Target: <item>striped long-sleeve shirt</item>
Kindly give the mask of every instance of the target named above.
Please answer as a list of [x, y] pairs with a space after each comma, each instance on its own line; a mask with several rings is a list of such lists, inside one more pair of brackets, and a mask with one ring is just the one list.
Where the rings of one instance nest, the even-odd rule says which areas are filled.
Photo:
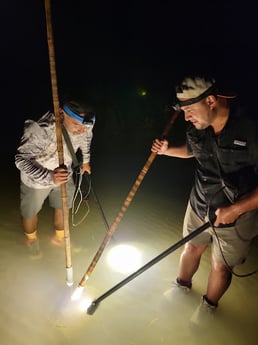
[[[49, 111], [36, 122], [32, 120], [26, 120], [25, 123], [23, 135], [15, 157], [15, 165], [20, 171], [21, 177], [21, 181], [28, 186], [36, 189], [47, 188], [54, 185], [52, 178], [52, 174], [54, 169], [59, 166], [59, 161], [57, 147], [55, 119], [54, 114]], [[75, 152], [79, 147], [82, 151], [83, 163], [90, 162], [90, 148], [93, 134], [92, 131], [92, 127], [82, 134], [73, 134], [68, 132]], [[64, 163], [72, 176], [72, 157], [63, 137], [63, 151]]]

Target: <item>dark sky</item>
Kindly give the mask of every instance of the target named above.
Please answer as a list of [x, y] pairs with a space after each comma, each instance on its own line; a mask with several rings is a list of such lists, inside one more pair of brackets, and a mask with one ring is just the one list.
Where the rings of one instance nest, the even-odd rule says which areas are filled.
[[[171, 95], [175, 80], [188, 73], [208, 73], [214, 75], [217, 79], [232, 85], [246, 97], [255, 96], [258, 73], [257, 21], [256, 17], [258, 6], [255, 2], [242, 2], [238, 4], [234, 0], [214, 1], [136, 1], [106, 1], [52, 0], [52, 15], [59, 94], [71, 89], [79, 89], [89, 93], [101, 103], [106, 104], [110, 101], [119, 104], [121, 99], [130, 101], [130, 94], [146, 87], [152, 99], [156, 97], [165, 102]], [[6, 119], [7, 127], [11, 116], [17, 127], [21, 128], [24, 120], [33, 114], [37, 116], [49, 109], [52, 101], [44, 4], [44, 0], [11, 0], [1, 2], [2, 45], [1, 49], [2, 61], [2, 73], [4, 89], [4, 110], [8, 112]]]

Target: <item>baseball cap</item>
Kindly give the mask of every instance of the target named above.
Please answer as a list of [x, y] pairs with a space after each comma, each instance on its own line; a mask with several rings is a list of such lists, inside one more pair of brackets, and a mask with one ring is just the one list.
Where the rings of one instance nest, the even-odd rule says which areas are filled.
[[214, 78], [194, 77], [186, 77], [176, 88], [176, 95], [178, 102], [180, 106], [184, 106], [199, 102], [206, 97], [212, 94], [224, 98], [231, 99], [236, 97], [236, 93], [223, 90], [224, 91], [220, 90]]

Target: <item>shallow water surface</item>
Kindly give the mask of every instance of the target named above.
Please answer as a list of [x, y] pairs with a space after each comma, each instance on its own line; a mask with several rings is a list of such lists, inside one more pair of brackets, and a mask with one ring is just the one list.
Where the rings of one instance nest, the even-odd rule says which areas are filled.
[[[0, 325], [1, 345], [21, 345], [25, 344], [50, 345], [110, 344], [115, 345], [153, 345], [178, 343], [184, 345], [221, 344], [248, 345], [257, 344], [258, 306], [258, 274], [244, 278], [233, 277], [232, 285], [221, 301], [215, 317], [207, 321], [204, 325], [194, 326], [191, 321], [206, 286], [210, 263], [209, 251], [204, 255], [198, 272], [194, 278], [192, 291], [186, 295], [173, 290], [172, 282], [176, 275], [181, 248], [176, 250], [117, 290], [101, 302], [93, 315], [88, 315], [85, 311], [80, 309], [80, 303], [87, 298], [96, 299], [128, 276], [112, 270], [107, 261], [107, 256], [110, 250], [118, 244], [131, 244], [140, 251], [144, 265], [181, 239], [181, 230], [184, 211], [192, 180], [192, 164], [187, 161], [169, 159], [157, 157], [144, 179], [97, 264], [84, 289], [80, 301], [72, 301], [71, 296], [87, 269], [106, 234], [106, 228], [98, 205], [91, 194], [88, 204], [90, 212], [82, 224], [76, 227], [70, 226], [72, 263], [74, 279], [74, 284], [71, 288], [66, 285], [65, 253], [63, 248], [56, 248], [49, 242], [53, 232], [52, 213], [46, 202], [41, 212], [38, 232], [42, 255], [41, 259], [33, 260], [29, 257], [20, 225], [19, 210], [19, 187], [18, 174], [13, 166], [1, 182], [0, 226], [1, 232], [0, 252], [1, 260], [1, 321]], [[148, 151], [147, 156], [143, 155], [122, 158], [118, 156], [111, 160], [110, 156], [99, 156], [95, 164], [95, 172], [92, 176], [92, 184], [108, 221], [111, 225], [148, 156]], [[248, 261], [236, 272], [244, 274], [258, 268], [257, 242], [254, 242]]]

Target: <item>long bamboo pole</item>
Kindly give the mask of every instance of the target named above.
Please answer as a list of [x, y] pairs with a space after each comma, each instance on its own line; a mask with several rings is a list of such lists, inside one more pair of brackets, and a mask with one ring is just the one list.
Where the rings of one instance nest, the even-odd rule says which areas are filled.
[[[104, 238], [100, 246], [88, 268], [86, 272], [83, 276], [79, 284], [73, 294], [71, 299], [77, 299], [80, 297], [82, 290], [85, 286], [87, 281], [92, 273], [95, 267], [103, 252], [111, 237], [117, 228], [121, 220], [128, 208], [140, 185], [145, 176], [154, 160], [157, 154], [153, 151], [148, 158], [145, 164], [132, 187], [123, 204], [115, 219], [111, 225]], [[181, 111], [179, 107], [175, 106], [173, 113], [162, 134], [163, 139], [167, 136], [175, 121]]]
[[[59, 102], [56, 71], [54, 43], [52, 26], [51, 15], [51, 7], [50, 0], [45, 0], [45, 7], [46, 21], [47, 35], [49, 56], [51, 81], [54, 111], [56, 124], [56, 134], [58, 157], [60, 166], [64, 166], [63, 144], [62, 140], [62, 136], [61, 121], [59, 111]], [[67, 201], [66, 184], [63, 184], [60, 186], [61, 190], [62, 204], [64, 220], [65, 249], [66, 265], [66, 282], [68, 286], [73, 286], [73, 272], [71, 258], [71, 246], [70, 242], [69, 219], [69, 210], [67, 205]]]

